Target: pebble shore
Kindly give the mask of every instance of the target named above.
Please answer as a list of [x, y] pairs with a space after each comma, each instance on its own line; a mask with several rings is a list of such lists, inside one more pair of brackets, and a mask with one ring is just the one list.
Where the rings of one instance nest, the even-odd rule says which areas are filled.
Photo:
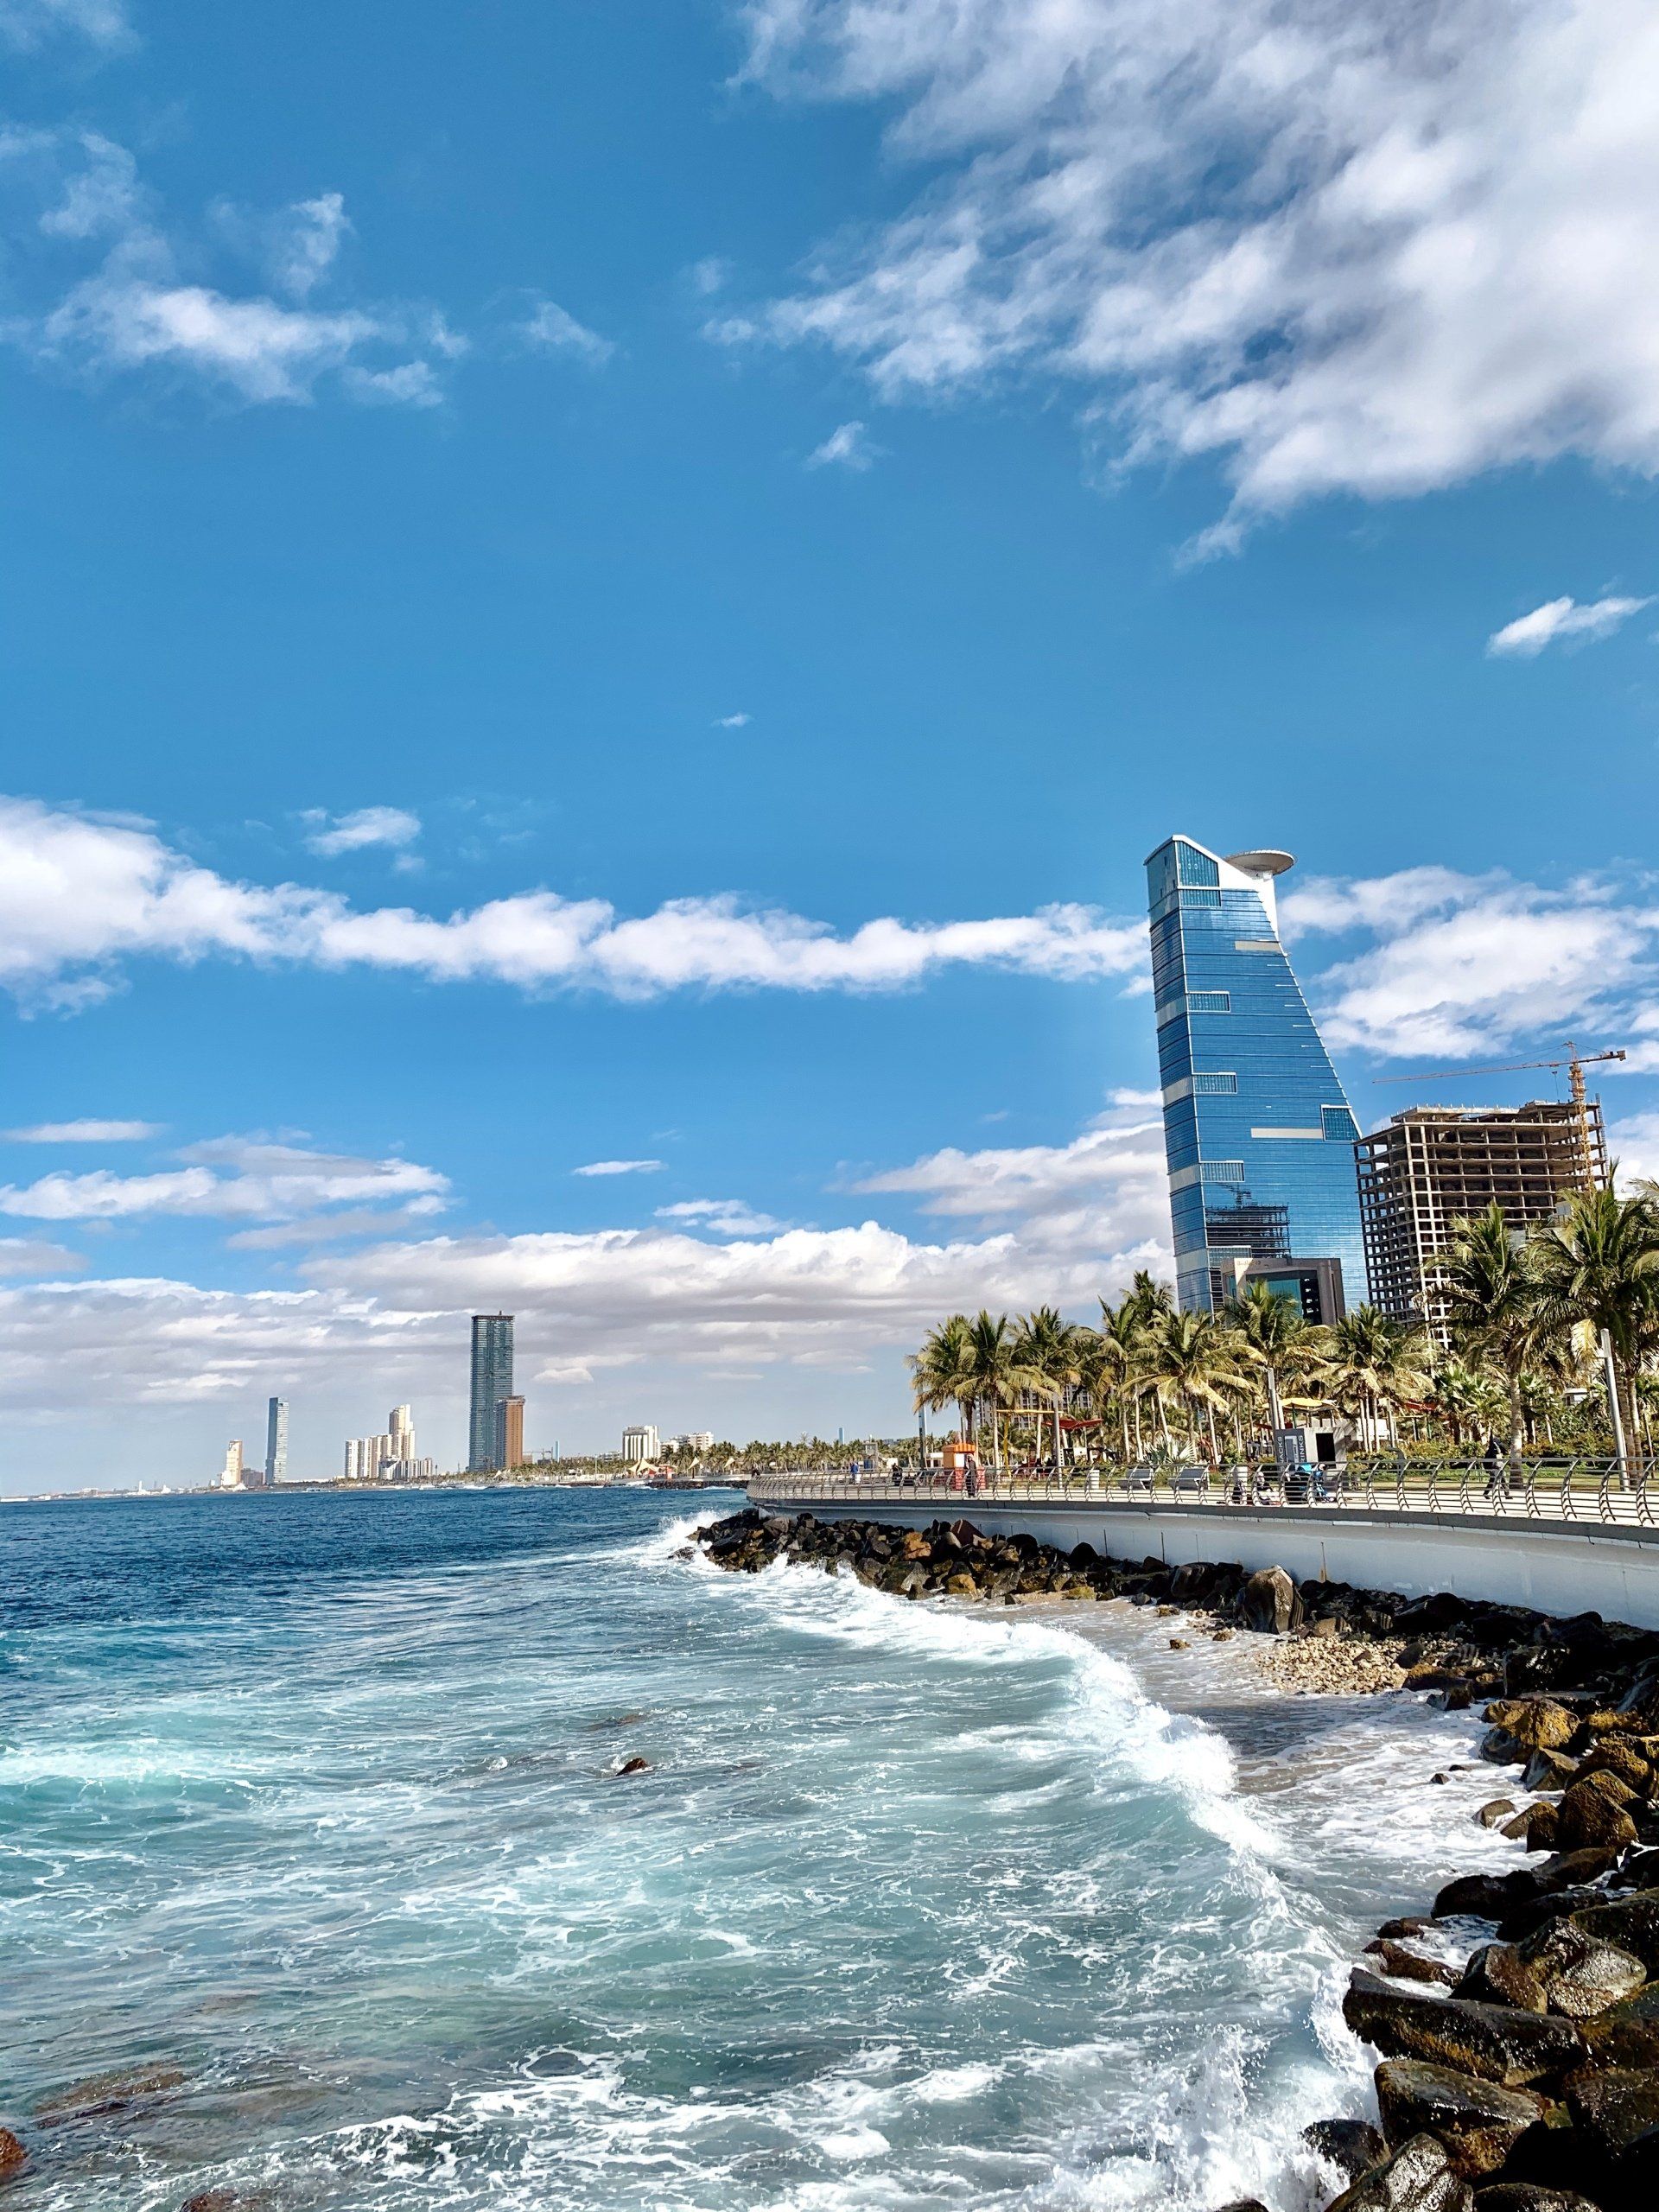
[[[1283, 1567], [1116, 1560], [1083, 1545], [1066, 1554], [1027, 1535], [987, 1536], [965, 1518], [920, 1530], [870, 1521], [765, 1515], [753, 1508], [695, 1532], [704, 1557], [728, 1571], [755, 1573], [779, 1560], [851, 1576], [902, 1601], [960, 1599], [994, 1604], [1129, 1602], [1170, 1621], [1172, 1648], [1236, 1637], [1278, 1686], [1303, 1694], [1423, 1693], [1452, 1711], [1479, 1705], [1487, 1725], [1480, 1756], [1509, 1773], [1478, 1819], [1525, 1844], [1530, 1863], [1504, 1875], [1456, 1874], [1419, 1910], [1384, 1923], [1357, 1966], [1343, 2008], [1350, 2029], [1376, 2052], [1376, 2118], [1315, 2122], [1306, 2138], [1340, 2189], [1326, 2212], [1649, 2212], [1659, 2186], [1659, 1636], [1588, 1613], [1566, 1619], [1443, 1593], [1413, 1599], [1327, 1581], [1297, 1584]], [[1270, 2212], [1251, 2199], [1217, 2212]]]

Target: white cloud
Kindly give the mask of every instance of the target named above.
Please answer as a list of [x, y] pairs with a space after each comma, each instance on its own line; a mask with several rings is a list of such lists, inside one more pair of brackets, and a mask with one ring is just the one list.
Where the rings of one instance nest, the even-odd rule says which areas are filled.
[[126, 44], [132, 35], [126, 10], [120, 0], [0, 0], [0, 35], [26, 51], [60, 34], [79, 35], [96, 46], [113, 48]]
[[750, 1208], [744, 1201], [700, 1199], [677, 1203], [657, 1209], [657, 1218], [701, 1228], [721, 1236], [765, 1236], [780, 1231], [788, 1225], [772, 1217]]
[[826, 249], [804, 288], [742, 320], [774, 343], [816, 342], [865, 365], [885, 397], [983, 385], [1014, 372], [1060, 378], [1081, 391], [1096, 434], [1120, 461], [1217, 455], [1234, 485], [1230, 518], [1208, 542], [1224, 544], [1250, 518], [1326, 492], [1398, 497], [1571, 453], [1649, 475], [1659, 468], [1659, 147], [1650, 92], [1659, 75], [1659, 17], [1648, 0], [1458, 0], [1402, 10], [1394, 0], [750, 0], [751, 76], [779, 89], [877, 104], [891, 116], [890, 149], [915, 163], [915, 196], [896, 220]]
[[397, 1158], [377, 1160], [315, 1153], [299, 1147], [256, 1139], [229, 1137], [185, 1147], [175, 1156], [188, 1164], [179, 1168], [128, 1177], [105, 1171], [49, 1173], [26, 1185], [0, 1185], [0, 1215], [41, 1220], [111, 1220], [163, 1216], [281, 1219], [326, 1206], [398, 1199], [433, 1206], [442, 1203], [449, 1188], [448, 1179], [435, 1171]]
[[83, 1272], [87, 1264], [84, 1257], [63, 1247], [43, 1240], [0, 1236], [0, 1278], [73, 1274]]
[[576, 1176], [588, 1178], [607, 1178], [627, 1174], [659, 1172], [664, 1162], [653, 1159], [617, 1159], [600, 1160], [575, 1167], [570, 1172]]
[[602, 366], [616, 352], [615, 344], [586, 326], [552, 300], [536, 295], [518, 329], [524, 341], [542, 350], [570, 355], [594, 367]]
[[1598, 639], [1609, 635], [1632, 614], [1652, 603], [1649, 598], [1609, 596], [1591, 603], [1580, 603], [1567, 596], [1550, 601], [1503, 626], [1488, 639], [1487, 652], [1493, 656], [1535, 657], [1557, 639], [1578, 637]]
[[0, 986], [35, 1002], [67, 1007], [86, 1003], [112, 988], [123, 963], [142, 957], [190, 962], [213, 956], [408, 972], [437, 982], [486, 979], [531, 989], [582, 988], [638, 1000], [681, 989], [773, 988], [803, 991], [873, 991], [905, 988], [946, 967], [989, 967], [1065, 981], [1124, 973], [1144, 961], [1144, 925], [1071, 905], [1031, 914], [945, 923], [913, 923], [890, 917], [867, 921], [847, 936], [788, 911], [746, 907], [734, 896], [677, 899], [641, 917], [620, 917], [609, 903], [531, 890], [439, 918], [404, 908], [356, 910], [334, 893], [289, 883], [269, 889], [233, 881], [188, 861], [148, 830], [88, 819], [23, 800], [0, 800]]
[[1424, 868], [1350, 883], [1313, 880], [1285, 900], [1286, 916], [1302, 931], [1351, 930], [1373, 940], [1369, 947], [1309, 978], [1309, 992], [1327, 1043], [1395, 1058], [1467, 1057], [1532, 1034], [1560, 1037], [1574, 1024], [1625, 1021], [1637, 998], [1653, 988], [1659, 911], [1607, 884], [1587, 882], [1554, 891], [1494, 874], [1471, 878], [1445, 869]]
[[[0, 133], [0, 184], [16, 235], [34, 231], [53, 252], [16, 257], [16, 297], [0, 335], [41, 359], [90, 378], [155, 372], [194, 379], [248, 404], [308, 404], [326, 379], [359, 399], [429, 406], [440, 395], [436, 362], [453, 359], [462, 345], [430, 309], [405, 303], [313, 305], [311, 297], [332, 271], [349, 223], [340, 194], [327, 191], [264, 219], [219, 204], [211, 213], [220, 254], [259, 264], [266, 281], [213, 282], [201, 268], [208, 241], [175, 235], [141, 181], [131, 154], [99, 132], [69, 128]], [[87, 247], [100, 256], [89, 269]]]
[[739, 729], [748, 726], [753, 717], [747, 712], [741, 711], [717, 718], [714, 726], [724, 729]]
[[146, 1140], [159, 1134], [159, 1125], [141, 1121], [87, 1118], [58, 1122], [45, 1122], [0, 1132], [7, 1141], [52, 1144], [130, 1142]]
[[882, 450], [873, 443], [863, 422], [855, 420], [842, 423], [808, 455], [805, 465], [809, 469], [834, 465], [861, 473], [868, 470]]
[[1033, 1251], [1084, 1259], [1092, 1253], [1160, 1252], [1168, 1236], [1168, 1201], [1161, 1116], [1148, 1116], [1144, 1099], [1132, 1093], [1128, 1100], [1066, 1145], [988, 1148], [970, 1153], [949, 1147], [902, 1167], [868, 1175], [850, 1186], [859, 1193], [912, 1195], [925, 1214], [992, 1223], [1018, 1223], [1022, 1243]]
[[367, 807], [342, 816], [332, 817], [320, 810], [309, 810], [302, 818], [313, 826], [306, 839], [308, 849], [319, 855], [331, 857], [375, 847], [406, 848], [418, 839], [422, 826], [419, 817], [409, 811], [389, 805]]
[[723, 289], [729, 281], [731, 274], [730, 264], [720, 257], [709, 256], [694, 264], [688, 273], [692, 288], [698, 296], [704, 298], [711, 297]]

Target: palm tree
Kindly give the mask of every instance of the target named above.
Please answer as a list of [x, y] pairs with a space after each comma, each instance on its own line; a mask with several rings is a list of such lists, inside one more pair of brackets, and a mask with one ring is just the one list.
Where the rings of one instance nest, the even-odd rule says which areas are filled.
[[1548, 1337], [1560, 1327], [1549, 1318], [1527, 1247], [1510, 1235], [1501, 1205], [1495, 1200], [1479, 1217], [1454, 1222], [1452, 1243], [1438, 1260], [1439, 1288], [1452, 1344], [1491, 1362], [1502, 1377], [1508, 1396], [1509, 1464], [1511, 1475], [1518, 1478], [1526, 1421], [1522, 1379]]
[[1384, 1410], [1394, 1408], [1403, 1396], [1417, 1395], [1424, 1386], [1420, 1363], [1423, 1345], [1420, 1333], [1408, 1325], [1391, 1319], [1368, 1304], [1361, 1304], [1334, 1324], [1330, 1332], [1332, 1392], [1338, 1405], [1360, 1415], [1362, 1444], [1376, 1449]]
[[1086, 1338], [1093, 1333], [1065, 1321], [1056, 1308], [1044, 1306], [1021, 1319], [1014, 1348], [1014, 1362], [1024, 1386], [1051, 1400], [1053, 1412], [1054, 1457], [1057, 1471], [1063, 1461], [1061, 1414], [1065, 1398], [1084, 1379]]
[[[1136, 1382], [1139, 1349], [1137, 1332], [1128, 1299], [1115, 1310], [1102, 1298], [1100, 1328], [1094, 1333], [1086, 1379], [1097, 1419], [1104, 1421], [1108, 1404], [1116, 1401], [1124, 1459], [1126, 1465], [1140, 1449], [1140, 1418]], [[1132, 1452], [1130, 1436], [1130, 1417], [1133, 1406], [1135, 1439]]]
[[1013, 1337], [1007, 1315], [994, 1317], [983, 1308], [967, 1326], [968, 1370], [971, 1376], [975, 1405], [989, 1408], [994, 1469], [1001, 1470], [1001, 1437], [998, 1419], [999, 1407], [1012, 1402], [1017, 1385]]
[[1275, 1433], [1284, 1427], [1280, 1375], [1300, 1363], [1298, 1354], [1306, 1355], [1306, 1321], [1292, 1299], [1273, 1291], [1266, 1282], [1248, 1282], [1224, 1316], [1240, 1340], [1239, 1347], [1247, 1363], [1259, 1370], [1266, 1382], [1270, 1424]]
[[1559, 1327], [1583, 1319], [1595, 1331], [1608, 1357], [1621, 1450], [1628, 1452], [1636, 1438], [1635, 1389], [1641, 1362], [1659, 1333], [1659, 1210], [1647, 1196], [1621, 1197], [1610, 1188], [1578, 1193], [1567, 1199], [1563, 1212], [1535, 1233], [1534, 1266], [1548, 1318]]
[[1446, 1357], [1435, 1367], [1428, 1379], [1433, 1411], [1446, 1426], [1453, 1446], [1462, 1446], [1465, 1431], [1479, 1428], [1489, 1395], [1483, 1377], [1460, 1358]]
[[1201, 1412], [1207, 1424], [1210, 1459], [1213, 1465], [1220, 1459], [1214, 1424], [1214, 1410], [1241, 1382], [1225, 1331], [1208, 1314], [1186, 1312], [1166, 1313], [1148, 1347], [1160, 1390], [1172, 1394], [1184, 1417], [1183, 1424], [1196, 1449], [1198, 1415]]
[[918, 1353], [907, 1361], [912, 1373], [913, 1401], [918, 1410], [937, 1411], [953, 1404], [957, 1408], [963, 1443], [971, 1441], [974, 1388], [969, 1322], [961, 1313], [951, 1315], [928, 1333]]

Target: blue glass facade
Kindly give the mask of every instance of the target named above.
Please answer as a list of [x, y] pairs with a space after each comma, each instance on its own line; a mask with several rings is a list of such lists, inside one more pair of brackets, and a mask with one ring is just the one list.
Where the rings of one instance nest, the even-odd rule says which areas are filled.
[[1224, 859], [1179, 836], [1161, 845], [1147, 861], [1158, 1042], [1179, 1305], [1185, 1310], [1212, 1311], [1235, 1292], [1248, 1262], [1259, 1273], [1291, 1274], [1285, 1262], [1326, 1258], [1340, 1262], [1344, 1303], [1351, 1308], [1367, 1296], [1353, 1141], [1359, 1133], [1278, 937], [1274, 878], [1291, 864], [1286, 855], [1256, 851]]
[[473, 1315], [468, 1471], [497, 1471], [502, 1465], [497, 1446], [500, 1405], [513, 1395], [513, 1315], [499, 1313]]

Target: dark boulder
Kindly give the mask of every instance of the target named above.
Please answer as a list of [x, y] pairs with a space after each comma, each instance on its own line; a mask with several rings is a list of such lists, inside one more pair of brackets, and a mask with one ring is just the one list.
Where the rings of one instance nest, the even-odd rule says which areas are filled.
[[1465, 1916], [1497, 1921], [1545, 1893], [1550, 1885], [1540, 1870], [1526, 1868], [1502, 1875], [1476, 1874], [1459, 1878], [1444, 1886], [1435, 1897], [1433, 1911], [1435, 1919]]
[[1285, 1634], [1299, 1624], [1301, 1616], [1300, 1599], [1294, 1583], [1283, 1567], [1274, 1566], [1253, 1572], [1245, 1583], [1238, 1602], [1243, 1625], [1258, 1633]]
[[1518, 1944], [1498, 1942], [1475, 1952], [1454, 1993], [1480, 2002], [1504, 2004], [1535, 2012], [1549, 2012], [1581, 2022], [1632, 1995], [1645, 1980], [1642, 1962], [1632, 1955], [1588, 1933], [1564, 1916], [1543, 1924]]
[[650, 1762], [641, 1756], [636, 1755], [624, 1760], [614, 1771], [617, 1778], [641, 1774], [651, 1770]]
[[1570, 1745], [1579, 1732], [1580, 1719], [1567, 1706], [1547, 1697], [1505, 1698], [1486, 1707], [1483, 1717], [1524, 1745], [1529, 1751], [1561, 1750]]
[[1611, 2068], [1582, 2071], [1566, 2083], [1567, 2107], [1577, 2128], [1622, 2177], [1649, 2185], [1659, 2177], [1659, 2069]]
[[1382, 2164], [1363, 2176], [1333, 2202], [1327, 2212], [1472, 2212], [1472, 2191], [1453, 2169], [1446, 2148], [1431, 2135], [1419, 2135], [1403, 2145]]
[[1649, 2069], [1659, 2067], [1659, 1983], [1598, 2014], [1585, 2028], [1586, 2039], [1596, 2064], [1623, 2068]]
[[1572, 2192], [1524, 2182], [1503, 2182], [1478, 2190], [1474, 2199], [1476, 2212], [1600, 2212], [1592, 2201]]
[[1495, 1827], [1516, 1815], [1517, 1808], [1513, 1800], [1506, 1798], [1498, 1798], [1488, 1802], [1478, 1808], [1474, 1817], [1478, 1825], [1489, 1828]]
[[1342, 2172], [1351, 2183], [1385, 2160], [1389, 2151], [1380, 2129], [1370, 2122], [1359, 2119], [1337, 2118], [1315, 2122], [1302, 2129], [1302, 2139], [1321, 2157]]
[[1587, 1933], [1631, 1953], [1642, 1961], [1649, 1974], [1659, 1974], [1659, 1888], [1629, 1892], [1616, 1901], [1589, 1907], [1574, 1915], [1577, 1924]]
[[1554, 1828], [1556, 1847], [1563, 1852], [1591, 1847], [1620, 1850], [1637, 1840], [1636, 1825], [1628, 1812], [1593, 1782], [1578, 1782], [1567, 1789], [1559, 1804]]
[[1413, 1599], [1402, 1605], [1395, 1615], [1395, 1625], [1400, 1633], [1414, 1635], [1434, 1634], [1459, 1624], [1465, 1618], [1468, 1609], [1465, 1602], [1452, 1593], [1441, 1592]]
[[1540, 1748], [1533, 1751], [1528, 1760], [1522, 1778], [1523, 1788], [1534, 1791], [1565, 1790], [1578, 1777], [1580, 1771], [1578, 1762], [1562, 1751]]
[[1465, 2177], [1491, 2174], [1502, 2166], [1520, 2136], [1545, 2114], [1545, 2100], [1530, 2091], [1504, 2087], [1432, 2063], [1411, 2060], [1386, 2060], [1376, 2070], [1376, 2085], [1384, 2139], [1392, 2148], [1423, 2133], [1432, 2135], [1446, 2147], [1454, 2171]]
[[1444, 1961], [1425, 1955], [1389, 1937], [1379, 1936], [1366, 1947], [1365, 1955], [1376, 1960], [1378, 1971], [1391, 1977], [1425, 1983], [1438, 1983], [1448, 1987], [1459, 1980], [1457, 1970]]
[[1522, 2086], [1573, 2064], [1584, 2050], [1582, 2039], [1574, 2024], [1554, 2016], [1452, 1997], [1407, 1995], [1362, 1970], [1355, 1972], [1343, 2005], [1344, 2019], [1356, 2034], [1389, 2056], [1417, 2058], [1510, 2087]]

